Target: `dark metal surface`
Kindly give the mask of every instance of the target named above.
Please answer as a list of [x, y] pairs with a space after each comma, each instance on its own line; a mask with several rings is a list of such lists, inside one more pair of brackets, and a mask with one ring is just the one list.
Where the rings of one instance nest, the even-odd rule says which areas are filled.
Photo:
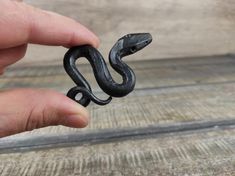
[[[135, 53], [150, 44], [152, 40], [152, 36], [148, 33], [140, 33], [136, 34], [130, 34], [126, 35], [118, 40], [111, 50], [109, 56], [109, 60], [112, 68], [122, 76], [123, 82], [120, 84], [115, 82], [112, 77], [102, 56], [96, 49], [91, 46], [87, 45], [74, 47], [69, 50], [65, 55], [64, 60], [64, 67], [66, 71], [71, 78], [77, 85], [68, 91], [67, 96], [84, 106], [89, 105], [90, 101], [100, 105], [105, 105], [109, 103], [112, 99], [112, 97], [121, 97], [125, 96], [131, 92], [134, 88], [136, 79], [133, 70], [126, 64], [122, 61], [122, 57], [124, 57]], [[76, 60], [81, 57], [85, 57], [89, 61], [91, 65], [97, 82], [101, 89], [110, 96], [107, 100], [102, 100], [96, 97], [92, 92], [90, 85], [78, 70], [75, 65]], [[81, 92], [82, 96], [80, 100], [76, 100], [76, 96]]]

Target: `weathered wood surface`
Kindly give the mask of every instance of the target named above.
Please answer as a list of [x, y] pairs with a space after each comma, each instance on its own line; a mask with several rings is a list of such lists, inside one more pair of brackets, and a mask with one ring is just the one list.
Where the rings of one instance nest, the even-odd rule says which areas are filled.
[[[109, 106], [101, 107], [92, 104], [89, 108], [91, 115], [91, 122], [87, 129], [74, 129], [63, 127], [50, 127], [0, 139], [0, 175], [4, 176], [19, 175], [64, 175], [114, 175], [118, 176], [129, 175], [235, 175], [235, 95], [235, 57], [231, 55], [223, 56], [189, 58], [188, 56], [196, 56], [235, 53], [235, 5], [233, 0], [163, 0], [148, 0], [148, 2], [140, 0], [130, 0], [126, 1], [116, 0], [56, 0], [46, 1], [26, 0], [26, 2], [41, 8], [54, 11], [73, 18], [81, 22], [97, 33], [101, 40], [100, 50], [106, 57], [110, 48], [119, 37], [130, 32], [150, 32], [154, 39], [152, 45], [134, 56], [130, 57], [126, 60], [146, 60], [137, 62], [129, 62], [136, 72], [138, 78], [135, 92], [123, 99], [115, 99]], [[60, 47], [45, 47], [33, 45], [29, 49], [25, 59], [16, 64], [15, 68], [10, 68], [0, 80], [0, 89], [20, 87], [37, 87], [54, 89], [65, 93], [73, 84], [69, 77], [65, 75], [62, 65], [63, 56], [67, 49]], [[100, 97], [104, 96], [97, 87], [90, 66], [82, 65], [81, 70], [91, 82], [96, 94]], [[153, 61], [160, 58], [178, 58], [178, 60], [173, 59]], [[116, 74], [115, 78], [120, 79]]]
[[127, 141], [118, 141], [110, 143], [104, 143], [93, 145], [87, 145], [74, 147], [55, 149], [35, 151], [24, 153], [0, 154], [0, 174], [4, 176], [24, 176], [32, 175], [36, 176], [43, 175], [50, 175], [65, 176], [80, 175], [101, 176], [105, 175], [124, 176], [144, 176], [167, 175], [226, 175], [231, 176], [235, 174], [235, 130], [234, 129], [217, 129], [210, 131], [202, 131], [195, 133], [170, 134], [163, 136], [154, 136], [143, 139], [135, 140], [131, 139]]
[[[129, 62], [137, 74], [137, 88], [133, 93], [122, 99], [114, 99], [111, 104], [104, 107], [92, 105], [88, 108], [91, 114], [91, 122], [87, 129], [74, 129], [63, 127], [50, 127], [20, 134], [6, 138], [0, 139], [0, 175], [120, 175], [235, 175], [235, 137], [235, 79], [235, 57], [231, 55], [223, 56], [186, 58], [175, 60], [156, 60]], [[10, 68], [0, 80], [1, 88], [28, 87], [34, 87], [51, 88], [65, 93], [73, 84], [61, 66], [50, 66], [44, 67], [36, 66], [31, 68], [26, 67]], [[79, 67], [85, 75], [92, 83], [98, 96], [103, 96], [94, 81], [90, 66], [83, 65]]]
[[[91, 116], [91, 122], [87, 129], [74, 129], [63, 127], [51, 127], [30, 132], [14, 136], [13, 141], [17, 138], [22, 139], [30, 133], [30, 137], [34, 137], [44, 135], [54, 135], [73, 134], [75, 131], [80, 133], [110, 128], [115, 129], [138, 127], [144, 127], [156, 124], [170, 124], [176, 122], [184, 122], [210, 120], [214, 120], [235, 119], [235, 107], [234, 101], [235, 87], [235, 57], [231, 56], [217, 56], [212, 58], [208, 57], [174, 60], [162, 60], [133, 62], [131, 64], [137, 75], [137, 82], [136, 89], [133, 93], [126, 97], [121, 99], [113, 99], [112, 103], [104, 107], [100, 107], [92, 104], [89, 108]], [[46, 67], [37, 67], [10, 69], [0, 80], [0, 84], [4, 88], [12, 88], [17, 86], [22, 87], [33, 87], [52, 88], [56, 90], [64, 92], [74, 85], [70, 79], [65, 73], [63, 68], [58, 66], [50, 66]], [[84, 65], [80, 68], [84, 74], [92, 83], [97, 95], [102, 97], [104, 95], [100, 93], [95, 82], [90, 66]]]
[[[235, 63], [235, 55], [223, 55], [219, 56], [186, 58], [174, 60], [175, 59], [161, 60], [156, 61], [154, 60], [149, 60], [134, 62], [128, 62], [128, 64], [134, 70], [137, 77], [136, 89], [157, 88], [173, 86], [182, 86], [200, 84], [207, 84], [221, 82], [231, 82], [235, 81], [234, 65]], [[59, 65], [47, 66], [34, 66], [28, 67], [23, 66], [15, 68], [9, 68], [1, 78], [0, 86], [3, 90], [5, 88], [26, 87], [30, 87], [51, 88], [65, 92], [74, 84], [70, 78], [65, 72], [61, 62]], [[84, 74], [91, 84], [95, 92], [100, 90], [97, 85], [90, 64], [87, 65], [77, 66], [80, 71]], [[116, 74], [111, 68], [110, 70], [115, 80], [121, 81], [120, 76]]]
[[[137, 60], [189, 56], [235, 53], [235, 7], [234, 0], [150, 0], [146, 1], [140, 0], [129, 0], [127, 1], [119, 0], [41, 0], [24, 0], [31, 4], [44, 9], [54, 11], [73, 18], [81, 22], [97, 34], [101, 40], [101, 44], [100, 51], [107, 57], [108, 52], [117, 39], [126, 33], [137, 32], [150, 32], [153, 36], [154, 40], [152, 44], [142, 52], [134, 56], [130, 57], [130, 60]], [[54, 47], [29, 46], [30, 49], [25, 59], [17, 64], [48, 64], [60, 63], [66, 50], [65, 48]]]

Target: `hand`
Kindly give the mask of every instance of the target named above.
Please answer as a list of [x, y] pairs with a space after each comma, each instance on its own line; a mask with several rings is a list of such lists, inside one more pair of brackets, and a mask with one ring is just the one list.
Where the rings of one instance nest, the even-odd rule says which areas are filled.
[[[48, 45], [59, 45], [69, 47], [76, 45], [89, 44], [97, 47], [99, 42], [97, 37], [82, 25], [73, 20], [57, 14], [38, 9], [21, 2], [6, 0], [2, 0], [0, 3], [0, 68], [1, 75], [7, 66], [12, 64], [24, 57], [28, 43]], [[2, 137], [51, 125], [61, 125], [78, 128], [85, 127], [88, 123], [88, 113], [86, 109], [68, 98], [64, 95], [59, 93], [47, 90], [19, 89], [0, 92], [0, 137]]]

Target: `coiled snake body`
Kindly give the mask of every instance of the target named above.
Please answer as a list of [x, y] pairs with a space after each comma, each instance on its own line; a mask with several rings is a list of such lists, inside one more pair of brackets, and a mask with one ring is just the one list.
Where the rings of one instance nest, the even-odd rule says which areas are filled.
[[[110, 51], [109, 56], [109, 60], [110, 64], [114, 70], [118, 72], [123, 78], [123, 82], [119, 84], [114, 81], [101, 54], [96, 49], [89, 45], [78, 46], [72, 48], [65, 54], [64, 61], [64, 67], [67, 73], [75, 83], [77, 86], [73, 87], [68, 91], [67, 96], [82, 105], [86, 106], [92, 101], [97, 104], [102, 105], [108, 104], [111, 101], [112, 97], [122, 97], [130, 93], [134, 89], [135, 83], [135, 75], [132, 69], [126, 64], [122, 61], [122, 57], [132, 54], [142, 49], [150, 43], [151, 43], [152, 39], [151, 35], [148, 33], [139, 33], [135, 34], [130, 34], [126, 35], [118, 40]], [[81, 57], [85, 57], [89, 61], [91, 65], [97, 82], [100, 87], [104, 92], [110, 96], [107, 100], [102, 100], [96, 97], [92, 92], [90, 85], [78, 70], [75, 65], [76, 60]], [[75, 99], [76, 95], [80, 93], [83, 94], [79, 101]]]

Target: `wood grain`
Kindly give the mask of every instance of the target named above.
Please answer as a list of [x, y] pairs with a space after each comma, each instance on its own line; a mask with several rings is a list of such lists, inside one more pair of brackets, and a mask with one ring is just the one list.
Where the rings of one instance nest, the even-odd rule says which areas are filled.
[[0, 154], [0, 173], [2, 176], [29, 175], [39, 176], [40, 175], [55, 175], [59, 176], [70, 175], [116, 175], [120, 176], [129, 175], [144, 176], [167, 175], [234, 175], [235, 171], [235, 155], [234, 151], [235, 143], [235, 130], [231, 129], [223, 130], [219, 128], [209, 132], [203, 131], [199, 133], [187, 134], [178, 135], [174, 134], [166, 136], [146, 138], [141, 140], [131, 140], [93, 145], [89, 145], [66, 148], [27, 152], [27, 153]]
[[[235, 90], [235, 62], [234, 57], [228, 56], [216, 56], [218, 57], [189, 58], [174, 60], [141, 61], [131, 63], [137, 74], [137, 88], [133, 93], [122, 99], [114, 99], [111, 104], [103, 107], [92, 105], [89, 108], [91, 117], [91, 121], [88, 127], [84, 129], [74, 129], [63, 127], [50, 127], [29, 132], [10, 137], [9, 139], [14, 140], [27, 138], [27, 136], [36, 137], [43, 135], [48, 136], [60, 135], [81, 134], [88, 132], [97, 131], [104, 129], [117, 129], [139, 127], [146, 127], [150, 125], [161, 124], [167, 124], [183, 122], [194, 122], [206, 120], [215, 121], [213, 120], [235, 119], [235, 102], [234, 98]], [[28, 68], [26, 67], [9, 70], [1, 80], [8, 81], [6, 85], [12, 88], [19, 85], [33, 87], [55, 88], [60, 91], [64, 91], [73, 85], [64, 73], [63, 68], [55, 66], [49, 66], [45, 68], [43, 67]], [[88, 66], [84, 65], [80, 67], [86, 77], [92, 78], [94, 83], [93, 73], [91, 74]], [[100, 97], [105, 96], [96, 88], [96, 94]], [[25, 80], [28, 84], [23, 84]]]
[[[99, 49], [106, 57], [111, 47], [120, 36], [132, 32], [150, 32], [153, 36], [154, 42], [143, 51], [127, 59], [137, 74], [137, 81], [136, 90], [127, 97], [120, 99], [114, 99], [111, 104], [104, 107], [90, 105], [91, 122], [87, 129], [74, 129], [63, 127], [49, 127], [0, 139], [0, 175], [4, 176], [53, 175], [59, 176], [86, 175], [113, 175], [117, 176], [132, 175], [142, 176], [169, 175], [235, 175], [235, 130], [234, 126], [235, 116], [235, 55], [223, 55], [229, 53], [235, 53], [235, 4], [233, 0], [163, 0], [130, 0], [126, 1], [116, 0], [55, 0], [47, 1], [26, 0], [26, 2], [40, 8], [57, 12], [75, 19], [94, 31], [101, 39], [101, 45]], [[54, 47], [31, 45], [25, 59], [10, 68], [0, 80], [0, 89], [21, 87], [48, 88], [65, 93], [74, 84], [65, 73], [62, 67], [63, 56], [67, 49], [60, 47]], [[86, 61], [82, 61], [81, 70], [91, 82], [95, 92], [100, 97], [104, 97], [96, 83], [90, 67]], [[114, 73], [115, 79], [121, 81], [120, 77]], [[209, 57], [197, 57], [207, 55]]]
[[197, 132], [213, 130], [218, 128], [223, 129], [229, 129], [235, 127], [235, 119], [226, 119], [222, 120], [218, 120], [198, 121], [178, 123], [170, 123], [162, 125], [157, 124], [144, 127], [132, 127], [117, 129], [106, 129], [95, 131], [88, 132], [80, 134], [76, 133], [65, 134], [43, 135], [28, 135], [21, 139], [17, 138], [6, 138], [1, 140], [0, 147], [0, 154], [18, 152], [25, 152], [37, 150], [42, 150], [46, 149], [77, 146], [90, 145], [98, 144], [115, 142], [120, 141], [125, 141], [137, 139], [145, 139], [153, 137], [171, 135], [171, 134], [178, 135], [182, 133], [197, 133]]
[[[221, 55], [219, 56], [203, 57], [183, 58], [175, 60], [170, 59], [166, 60], [149, 60], [134, 62], [127, 62], [130, 67], [134, 70], [137, 78], [136, 89], [153, 88], [176, 86], [191, 85], [224, 82], [231, 82], [235, 81], [235, 72], [234, 68], [235, 64], [235, 55]], [[23, 87], [42, 88], [51, 88], [66, 93], [68, 89], [74, 85], [69, 76], [65, 72], [61, 62], [61, 65], [35, 66], [28, 67], [23, 66], [16, 68], [9, 68], [0, 79], [0, 86], [2, 89], [7, 88]], [[82, 65], [78, 64], [77, 67], [83, 73], [87, 79], [91, 83], [92, 87], [95, 92], [100, 91], [97, 84], [92, 70], [90, 64]], [[120, 75], [115, 74], [111, 68], [110, 70], [115, 80], [121, 81]]]
[[[130, 60], [157, 59], [162, 58], [171, 58], [189, 56], [196, 56], [220, 54], [235, 53], [235, 24], [234, 17], [235, 5], [233, 0], [168, 0], [148, 0], [147, 2], [140, 0], [130, 0], [126, 1], [118, 0], [66, 0], [25, 0], [29, 3], [37, 7], [57, 12], [75, 19], [85, 25], [93, 31], [100, 37], [101, 41], [100, 51], [107, 58], [108, 52], [117, 39], [127, 33], [140, 32], [150, 32], [153, 36], [153, 43], [142, 52], [130, 57]], [[19, 64], [42, 65], [60, 63], [66, 50], [67, 49], [56, 47], [43, 47], [34, 45], [29, 47], [29, 51], [25, 59], [18, 63]]]
[[[137, 73], [138, 82], [137, 88], [133, 93], [122, 99], [114, 99], [112, 104], [102, 107], [91, 105], [89, 109], [91, 116], [91, 122], [87, 129], [74, 129], [63, 127], [49, 127], [0, 139], [0, 175], [4, 176], [9, 175], [100, 175], [202, 175], [234, 175], [235, 171], [234, 137], [235, 107], [235, 79], [235, 63], [234, 56], [201, 57], [163, 60], [154, 60], [129, 62]], [[55, 66], [40, 67], [42, 66], [10, 68], [0, 80], [0, 84], [3, 88], [12, 87], [38, 87], [51, 88], [63, 92], [73, 84], [65, 74], [62, 67], [54, 65]], [[94, 83], [93, 75], [88, 65], [81, 65], [80, 69], [91, 81], [97, 95], [102, 97], [103, 95]]]

